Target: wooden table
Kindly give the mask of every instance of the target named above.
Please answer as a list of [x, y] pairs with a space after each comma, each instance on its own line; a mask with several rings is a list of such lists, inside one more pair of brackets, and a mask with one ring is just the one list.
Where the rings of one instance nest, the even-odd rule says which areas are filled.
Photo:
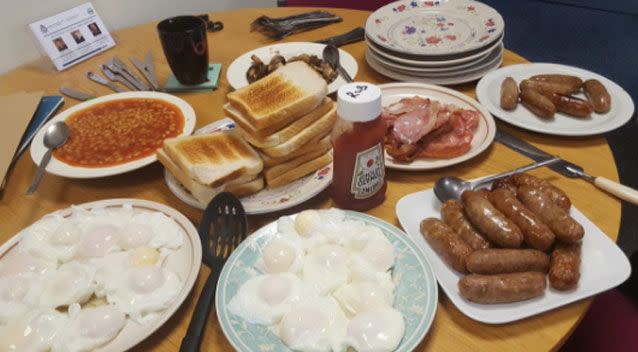
[[[38, 192], [30, 198], [24, 194], [37, 168], [26, 152], [17, 163], [0, 201], [0, 243], [6, 241], [18, 231], [49, 212], [75, 204], [110, 198], [138, 198], [156, 201], [176, 208], [197, 224], [202, 212], [189, 207], [170, 193], [162, 178], [162, 167], [157, 163], [123, 175], [93, 180], [73, 180], [50, 175], [45, 176]], [[417, 350], [450, 351], [557, 350], [587, 311], [592, 300], [585, 300], [518, 322], [502, 325], [488, 325], [476, 322], [464, 316], [441, 291], [436, 317], [431, 329]], [[161, 49], [155, 27], [154, 23], [115, 32], [117, 46], [108, 52], [60, 73], [54, 72], [46, 59], [27, 64], [0, 76], [0, 94], [41, 90], [49, 94], [58, 94], [58, 88], [63, 85], [100, 94], [110, 94], [109, 90], [85, 79], [87, 70], [98, 70], [99, 64], [117, 53], [122, 59], [131, 56], [142, 57], [148, 49], [154, 53], [160, 83], [166, 79], [169, 69]], [[468, 179], [507, 170], [526, 164], [530, 161], [496, 142], [481, 155], [460, 165], [435, 171], [413, 172], [387, 171], [387, 198], [383, 204], [367, 213], [399, 226], [395, 213], [396, 202], [405, 195], [431, 187], [436, 179], [447, 174]], [[249, 32], [249, 23], [261, 14], [280, 16], [305, 11], [293, 8], [239, 10], [211, 14], [212, 20], [223, 21], [225, 29], [208, 35], [211, 62], [221, 62], [225, 68], [238, 56], [246, 51], [273, 43], [261, 34]], [[592, 174], [618, 180], [615, 163], [605, 139], [600, 137], [574, 138], [551, 137], [525, 132], [499, 123], [499, 127], [530, 142], [547, 151], [582, 165]], [[576, 206], [615, 241], [618, 233], [620, 220], [620, 202], [583, 181], [567, 179], [545, 168], [532, 173], [550, 180], [568, 192]], [[180, 309], [163, 327], [135, 348], [136, 351], [177, 351], [191, 317], [198, 295], [209, 272], [203, 265], [196, 286]], [[198, 117], [197, 128], [224, 117], [222, 107], [229, 89], [224, 70], [219, 87], [215, 92], [177, 94], [193, 106]], [[309, 32], [291, 36], [287, 41], [312, 41], [345, 32], [364, 24], [369, 13], [363, 11], [330, 9], [343, 18], [343, 22]], [[284, 212], [248, 218], [252, 230], [281, 216], [309, 208], [325, 208], [333, 205], [326, 191], [300, 206]], [[383, 83], [391, 81], [375, 72], [363, 61], [366, 44], [361, 42], [344, 46], [360, 63], [356, 80]], [[232, 349], [220, 329], [212, 309], [202, 349], [206, 351], [227, 351]], [[506, 50], [503, 65], [522, 63], [526, 59]], [[475, 84], [453, 87], [473, 97]], [[65, 108], [78, 103], [68, 98]]]

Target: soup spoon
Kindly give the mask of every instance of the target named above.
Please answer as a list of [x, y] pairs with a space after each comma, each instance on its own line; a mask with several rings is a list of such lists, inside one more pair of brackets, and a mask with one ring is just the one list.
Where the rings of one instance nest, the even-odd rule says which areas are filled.
[[48, 148], [41, 161], [38, 169], [31, 184], [26, 193], [28, 195], [33, 194], [37, 189], [44, 174], [46, 168], [51, 158], [53, 150], [60, 147], [65, 144], [70, 134], [68, 125], [67, 125], [62, 121], [54, 123], [48, 127], [43, 139], [44, 146]]
[[559, 157], [554, 157], [549, 159], [531, 164], [506, 172], [471, 181], [465, 181], [459, 178], [451, 176], [447, 176], [439, 179], [435, 182], [434, 191], [437, 198], [442, 202], [452, 199], [460, 199], [463, 192], [476, 189], [491, 182], [519, 173], [555, 163], [561, 160]]

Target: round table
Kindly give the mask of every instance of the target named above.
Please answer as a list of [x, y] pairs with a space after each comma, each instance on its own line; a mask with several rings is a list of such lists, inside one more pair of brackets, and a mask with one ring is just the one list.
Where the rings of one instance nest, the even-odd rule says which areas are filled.
[[[23, 228], [49, 212], [75, 204], [110, 198], [138, 198], [156, 201], [174, 207], [197, 224], [202, 212], [190, 207], [171, 194], [164, 182], [162, 166], [158, 163], [121, 175], [102, 179], [76, 180], [46, 175], [35, 196], [24, 196], [36, 169], [27, 152], [17, 161], [0, 201], [0, 244]], [[439, 305], [433, 325], [417, 350], [451, 351], [556, 350], [561, 346], [587, 311], [592, 300], [584, 300], [525, 320], [503, 325], [488, 325], [476, 322], [462, 314], [440, 290]], [[98, 69], [100, 64], [115, 55], [125, 59], [131, 56], [142, 57], [149, 50], [153, 52], [159, 81], [164, 82], [170, 72], [160, 46], [154, 22], [115, 32], [117, 47], [62, 72], [55, 72], [46, 58], [20, 67], [0, 76], [0, 94], [41, 90], [56, 95], [60, 86], [68, 86], [100, 95], [109, 94], [109, 90], [86, 79], [85, 72]], [[225, 77], [225, 70], [234, 58], [249, 50], [274, 43], [258, 32], [249, 32], [249, 23], [259, 15], [281, 16], [299, 13], [309, 9], [289, 8], [265, 8], [210, 13], [212, 20], [224, 22], [223, 31], [209, 34], [210, 61], [222, 63], [224, 68], [217, 91], [176, 94], [192, 105], [197, 115], [197, 128], [224, 117], [222, 106], [230, 89]], [[488, 175], [527, 164], [530, 160], [495, 142], [490, 148], [476, 158], [457, 166], [426, 172], [405, 172], [391, 170], [387, 172], [388, 185], [385, 203], [367, 213], [399, 226], [395, 213], [396, 202], [405, 195], [431, 187], [438, 177], [453, 175], [467, 179]], [[583, 166], [592, 174], [618, 180], [615, 163], [606, 139], [599, 137], [577, 138], [554, 137], [530, 133], [499, 123], [499, 128], [526, 140], [550, 153], [563, 157]], [[547, 169], [540, 169], [532, 173], [551, 181], [566, 191], [576, 206], [615, 241], [620, 223], [620, 202], [582, 180], [565, 178]], [[203, 265], [198, 280], [186, 301], [171, 319], [155, 333], [136, 347], [134, 351], [177, 351], [191, 317], [197, 298], [210, 269]], [[328, 9], [343, 18], [343, 22], [308, 32], [292, 35], [285, 41], [311, 41], [346, 32], [365, 23], [369, 12], [343, 9]], [[325, 208], [333, 205], [326, 191], [311, 200], [288, 211], [249, 218], [250, 229], [254, 230], [284, 214], [294, 213], [307, 208]], [[232, 349], [220, 329], [213, 308], [202, 345], [202, 351], [228, 351]], [[383, 83], [391, 81], [372, 70], [364, 61], [365, 43], [360, 42], [341, 47], [356, 58], [360, 64], [356, 80]], [[524, 58], [506, 50], [504, 65], [526, 62]], [[452, 87], [474, 97], [475, 83]], [[68, 98], [65, 109], [78, 102]]]

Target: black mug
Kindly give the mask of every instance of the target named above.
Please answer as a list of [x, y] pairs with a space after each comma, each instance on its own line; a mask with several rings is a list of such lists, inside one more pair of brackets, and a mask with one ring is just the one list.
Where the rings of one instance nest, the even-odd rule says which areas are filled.
[[185, 85], [195, 85], [203, 83], [208, 80], [208, 53], [206, 24], [201, 18], [194, 16], [178, 16], [163, 20], [157, 26], [163, 50], [172, 71], [179, 82]]

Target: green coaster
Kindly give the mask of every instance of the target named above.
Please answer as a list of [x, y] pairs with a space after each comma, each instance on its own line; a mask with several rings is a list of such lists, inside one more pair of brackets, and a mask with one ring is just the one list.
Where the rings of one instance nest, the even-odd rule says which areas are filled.
[[164, 91], [169, 92], [181, 92], [201, 90], [212, 90], [216, 89], [219, 77], [221, 70], [221, 64], [217, 63], [212, 63], [214, 64], [209, 64], [208, 75], [208, 81], [197, 85], [184, 85], [179, 82], [173, 74], [171, 74], [166, 82], [164, 87]]

